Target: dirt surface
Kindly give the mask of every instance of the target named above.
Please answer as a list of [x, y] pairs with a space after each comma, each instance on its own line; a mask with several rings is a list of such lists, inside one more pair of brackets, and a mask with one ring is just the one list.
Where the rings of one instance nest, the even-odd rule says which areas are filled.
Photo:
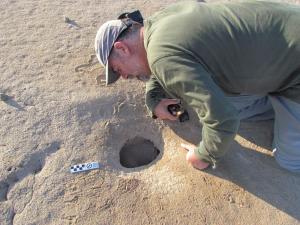
[[[164, 123], [150, 118], [146, 113], [144, 102], [144, 84], [137, 81], [120, 81], [107, 88], [103, 81], [103, 72], [96, 60], [94, 49], [94, 37], [99, 26], [108, 19], [115, 19], [121, 12], [140, 9], [145, 17], [175, 1], [143, 0], [139, 1], [85, 0], [72, 1], [68, 0], [0, 0], [0, 90], [1, 94], [0, 109], [0, 225], [70, 224], [101, 225], [169, 224], [264, 225], [291, 225], [300, 224], [300, 176], [280, 169], [275, 162], [271, 152], [272, 128], [272, 121], [242, 123], [239, 133], [230, 151], [216, 170], [199, 171], [194, 169], [185, 162], [185, 151], [180, 148], [180, 142], [197, 143], [200, 139], [200, 126], [192, 112], [190, 121], [183, 123]], [[121, 166], [119, 152], [128, 141], [137, 137], [144, 138], [152, 143], [161, 152], [151, 164], [142, 167], [128, 168]], [[100, 162], [101, 169], [79, 174], [71, 174], [68, 169], [74, 164], [94, 161]], [[300, 1], [289, 1], [296, 4]]]

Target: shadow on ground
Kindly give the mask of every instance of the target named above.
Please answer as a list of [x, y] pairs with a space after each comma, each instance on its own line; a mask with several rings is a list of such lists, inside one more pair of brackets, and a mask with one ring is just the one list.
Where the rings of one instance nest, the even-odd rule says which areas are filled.
[[[104, 169], [113, 172], [123, 172], [128, 173], [140, 171], [148, 168], [152, 166], [162, 158], [164, 150], [164, 144], [161, 132], [156, 122], [151, 118], [146, 116], [145, 108], [143, 106], [142, 97], [139, 104], [136, 99], [134, 104], [122, 96], [117, 96], [108, 96], [95, 99], [76, 105], [75, 109], [76, 119], [80, 127], [80, 130], [90, 136], [94, 136], [97, 141], [92, 144], [97, 144], [97, 149], [99, 149], [99, 154], [100, 160], [105, 164]], [[133, 154], [143, 150], [148, 146], [153, 144], [153, 147], [148, 148], [148, 151], [144, 151], [143, 154], [135, 154], [135, 158], [121, 152], [128, 143], [134, 141], [138, 145], [125, 150]], [[144, 164], [141, 166], [137, 165]]]
[[[105, 143], [99, 143], [100, 154], [100, 158], [109, 165], [106, 169], [115, 172], [122, 172], [129, 173], [142, 170], [148, 168], [160, 160], [163, 154], [164, 141], [161, 135], [161, 131], [157, 124], [151, 119], [145, 117], [145, 112], [141, 104], [132, 105], [128, 104], [123, 104], [123, 100], [112, 101], [110, 98], [107, 99], [103, 98], [84, 103], [78, 106], [78, 118], [81, 122], [81, 125], [91, 128], [96, 123], [102, 121], [107, 121], [93, 131], [89, 129], [91, 132], [102, 133], [105, 137]], [[216, 170], [209, 169], [205, 172], [232, 182], [276, 208], [299, 220], [300, 220], [299, 207], [300, 209], [300, 176], [281, 169], [270, 154], [266, 154], [251, 148], [241, 146], [239, 143], [235, 142]], [[151, 163], [145, 166], [133, 168], [125, 168], [121, 166], [119, 152], [127, 141], [136, 137], [141, 137], [153, 142], [155, 146], [160, 150], [159, 156]], [[271, 149], [272, 131], [272, 121], [255, 122], [242, 123], [238, 134], [250, 143], [266, 149]], [[197, 144], [201, 139], [201, 126], [193, 112], [190, 115], [190, 121], [183, 123], [175, 122], [166, 122], [169, 127], [181, 138], [191, 143]], [[117, 102], [112, 105], [111, 102]], [[106, 146], [105, 150], [102, 146]]]
[[[299, 207], [300, 209], [300, 175], [292, 173], [280, 168], [271, 154], [271, 145], [273, 133], [273, 120], [268, 121], [254, 122], [242, 122], [238, 134], [244, 139], [252, 145], [264, 148], [270, 151], [265, 154], [250, 148], [241, 146], [238, 142], [234, 142], [230, 150], [219, 164], [217, 169], [207, 169], [205, 172], [229, 181], [237, 185], [271, 205], [300, 221]], [[169, 127], [180, 137], [189, 142], [197, 145], [201, 139], [201, 126], [192, 114], [191, 121], [184, 123], [168, 123]]]
[[299, 207], [300, 209], [300, 176], [284, 170], [277, 165], [274, 158], [268, 155], [246, 148], [241, 149], [240, 144], [236, 143], [233, 149], [221, 163], [216, 170], [208, 169], [206, 172], [227, 180], [228, 180], [268, 203], [298, 220], [300, 220]]

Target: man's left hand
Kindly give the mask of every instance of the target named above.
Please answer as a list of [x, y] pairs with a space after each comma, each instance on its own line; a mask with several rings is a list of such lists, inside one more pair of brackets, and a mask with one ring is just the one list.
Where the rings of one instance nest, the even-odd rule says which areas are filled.
[[187, 144], [182, 143], [181, 145], [184, 149], [188, 151], [187, 156], [186, 154], [186, 159], [193, 167], [197, 169], [202, 170], [208, 167], [210, 164], [205, 162], [198, 158], [196, 154], [195, 153], [196, 146], [195, 145]]

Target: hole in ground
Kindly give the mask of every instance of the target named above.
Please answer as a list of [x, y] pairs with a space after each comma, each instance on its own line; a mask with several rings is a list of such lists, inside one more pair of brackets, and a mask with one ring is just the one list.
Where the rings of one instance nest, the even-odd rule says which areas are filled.
[[148, 164], [155, 160], [157, 156], [158, 156], [160, 152], [154, 145], [151, 141], [141, 137], [135, 137], [135, 138], [128, 140], [125, 144], [120, 151], [120, 162], [123, 167], [129, 168], [133, 168], [143, 166]]

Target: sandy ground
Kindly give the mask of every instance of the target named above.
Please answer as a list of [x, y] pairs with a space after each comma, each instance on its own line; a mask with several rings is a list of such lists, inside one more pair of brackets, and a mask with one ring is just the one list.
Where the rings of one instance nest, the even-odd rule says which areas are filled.
[[[144, 0], [129, 1], [95, 0], [0, 0], [0, 92], [4, 93], [0, 102], [0, 225], [69, 224], [103, 225], [118, 224], [208, 224], [258, 225], [273, 224], [291, 225], [300, 224], [300, 176], [280, 169], [274, 161], [271, 153], [272, 121], [242, 123], [239, 133], [231, 150], [217, 170], [197, 171], [185, 163], [185, 151], [180, 148], [180, 142], [196, 143], [200, 140], [199, 133], [200, 126], [191, 111], [191, 120], [183, 124], [156, 121], [147, 116], [144, 101], [144, 84], [137, 81], [121, 81], [109, 87], [104, 86], [102, 72], [94, 56], [94, 37], [98, 27], [107, 20], [117, 17], [119, 13], [139, 8], [145, 17], [174, 1]], [[151, 141], [160, 152], [157, 158], [148, 166], [133, 168], [124, 168], [120, 163], [119, 151], [128, 141], [136, 137], [144, 138]], [[101, 162], [101, 169], [75, 175], [68, 172], [72, 164], [96, 161]], [[296, 4], [300, 1], [289, 1]]]

